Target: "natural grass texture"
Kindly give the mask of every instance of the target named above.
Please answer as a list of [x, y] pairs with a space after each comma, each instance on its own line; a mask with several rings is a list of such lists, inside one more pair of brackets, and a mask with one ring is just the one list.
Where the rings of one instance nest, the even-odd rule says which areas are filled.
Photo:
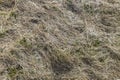
[[0, 34], [0, 38], [3, 38], [5, 36], [5, 32], [1, 32]]
[[75, 5], [75, 2], [71, 0], [66, 0], [65, 2], [65, 6], [66, 8], [74, 13], [79, 14], [81, 13], [81, 11], [79, 7]]
[[69, 56], [71, 55], [65, 52], [62, 52], [58, 50], [55, 50], [54, 53], [53, 52], [50, 56], [51, 65], [53, 70], [53, 73], [54, 71], [56, 75], [63, 74], [67, 73], [68, 72], [72, 70], [70, 69], [73, 69], [75, 62], [73, 62], [72, 57], [73, 56]]
[[6, 8], [10, 8], [14, 6], [16, 0], [0, 0], [0, 3], [2, 7]]
[[[7, 0], [0, 3], [0, 25], [1, 29], [0, 36], [0, 63], [3, 69], [0, 72], [0, 80], [6, 80], [8, 77], [8, 80], [18, 80], [16, 79], [23, 80], [115, 80], [120, 78], [120, 68], [119, 70], [120, 64], [120, 34], [120, 16], [119, 18], [120, 13], [119, 9], [120, 1], [118, 0], [95, 0], [97, 1], [91, 0], [51, 0], [19, 0], [15, 1], [15, 4]], [[21, 66], [19, 70], [17, 66]]]
[[7, 69], [8, 73], [8, 74], [11, 78], [15, 77], [18, 73], [22, 73], [19, 71], [23, 69], [22, 68], [20, 65], [18, 65], [14, 68], [15, 67], [11, 68], [9, 68]]
[[31, 49], [32, 47], [32, 46], [27, 40], [24, 36], [23, 39], [22, 38], [19, 42], [19, 44], [28, 49]]

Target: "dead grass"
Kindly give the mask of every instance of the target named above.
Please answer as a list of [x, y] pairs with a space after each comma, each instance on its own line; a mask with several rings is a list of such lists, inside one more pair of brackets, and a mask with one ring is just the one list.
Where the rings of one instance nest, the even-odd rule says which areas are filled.
[[[97, 2], [92, 0], [86, 1], [77, 0], [73, 1], [71, 0], [59, 1], [55, 1], [51, 0], [52, 2], [45, 0], [30, 0], [32, 1], [26, 0], [20, 0], [16, 1], [12, 0], [0, 0], [0, 24], [1, 28], [0, 37], [0, 49], [2, 49], [0, 56], [0, 63], [5, 66], [7, 72], [2, 74], [7, 78], [10, 78], [10, 80], [17, 80], [15, 79], [27, 80], [67, 80], [112, 80], [120, 78], [120, 63], [119, 65], [120, 59], [120, 53], [119, 55], [120, 50], [119, 35], [120, 17], [119, 4], [120, 4], [119, 0], [101, 0]], [[0, 73], [0, 80], [2, 79]], [[55, 4], [60, 4], [58, 5]], [[4, 71], [6, 70], [1, 70]]]

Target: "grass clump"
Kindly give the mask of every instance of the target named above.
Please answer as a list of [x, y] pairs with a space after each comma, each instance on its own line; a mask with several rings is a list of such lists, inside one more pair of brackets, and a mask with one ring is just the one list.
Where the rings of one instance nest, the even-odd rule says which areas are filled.
[[20, 39], [20, 44], [24, 46], [28, 45], [27, 44], [27, 41], [25, 37], [21, 40]]
[[9, 15], [9, 17], [14, 17], [16, 20], [17, 15], [15, 11], [11, 11]]
[[67, 10], [69, 10], [74, 13], [79, 14], [81, 11], [79, 7], [77, 6], [76, 5], [72, 0], [66, 0], [65, 5], [67, 6], [65, 6]]
[[54, 52], [55, 53], [51, 53], [50, 57], [51, 65], [53, 72], [58, 75], [59, 74], [63, 74], [68, 72], [72, 70], [74, 66], [75, 63], [73, 63], [72, 56], [69, 54], [68, 53], [57, 50], [56, 50], [52, 52]]
[[92, 43], [93, 45], [93, 46], [97, 47], [98, 46], [102, 43], [100, 42], [102, 41], [96, 40]]
[[8, 74], [11, 78], [15, 76], [17, 73], [17, 69], [13, 68], [8, 68]]
[[18, 42], [24, 47], [28, 49], [30, 49], [32, 47], [30, 43], [29, 44], [27, 40], [24, 36], [23, 39], [22, 39]]
[[32, 44], [24, 37], [19, 41], [19, 44], [23, 46], [23, 47], [27, 49], [31, 49], [32, 48]]
[[21, 58], [18, 50], [14, 49], [12, 49], [11, 51], [10, 49], [10, 54], [16, 57], [17, 58]]
[[5, 33], [3, 32], [0, 33], [0, 38], [1, 38], [5, 37]]
[[90, 14], [96, 13], [95, 12], [94, 7], [92, 5], [88, 4], [84, 4], [84, 8], [85, 12], [89, 13]]
[[87, 12], [91, 12], [93, 10], [92, 6], [88, 5], [89, 4], [84, 4], [84, 8]]
[[7, 32], [7, 30], [1, 30], [0, 33], [0, 38], [4, 38], [6, 36]]
[[21, 70], [23, 69], [22, 66], [18, 65], [15, 67], [10, 67], [7, 69], [8, 73], [8, 75], [11, 79], [16, 76], [16, 75], [20, 73], [21, 74], [22, 73]]

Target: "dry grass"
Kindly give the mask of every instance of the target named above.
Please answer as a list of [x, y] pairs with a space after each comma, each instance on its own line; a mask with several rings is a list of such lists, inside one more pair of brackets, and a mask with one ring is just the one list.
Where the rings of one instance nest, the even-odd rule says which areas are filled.
[[89, 1], [83, 0], [60, 0], [56, 1], [52, 0], [0, 0], [0, 67], [4, 68], [0, 70], [0, 80], [6, 80], [4, 79], [13, 80], [19, 79], [20, 80], [113, 80], [120, 79], [120, 68], [119, 70], [120, 64], [120, 27], [119, 29], [120, 23], [120, 12], [119, 8], [120, 2], [119, 0], [100, 0], [96, 1], [90, 0]]

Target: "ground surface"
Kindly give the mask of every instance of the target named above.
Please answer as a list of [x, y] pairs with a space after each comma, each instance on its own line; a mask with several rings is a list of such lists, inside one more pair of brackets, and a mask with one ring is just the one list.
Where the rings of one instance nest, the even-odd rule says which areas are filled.
[[0, 80], [115, 80], [120, 79], [120, 0], [0, 0]]

